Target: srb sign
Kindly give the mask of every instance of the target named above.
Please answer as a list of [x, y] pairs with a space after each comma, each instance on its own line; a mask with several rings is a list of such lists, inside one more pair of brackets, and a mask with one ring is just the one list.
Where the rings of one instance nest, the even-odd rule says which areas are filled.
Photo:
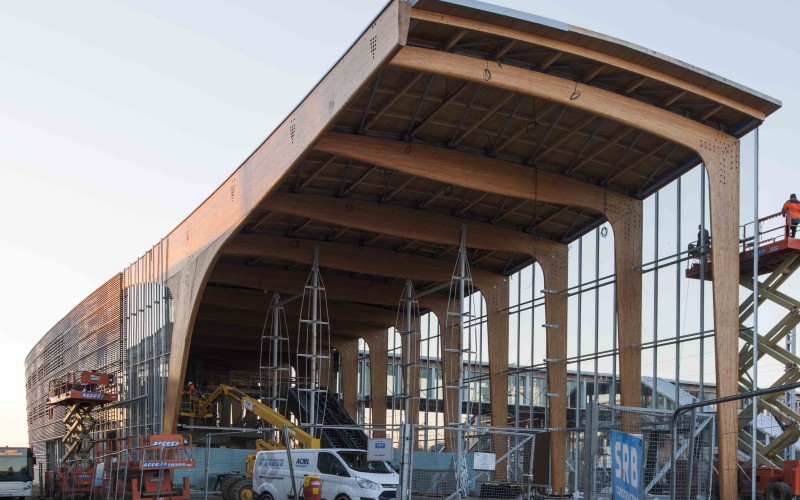
[[391, 438], [368, 438], [367, 459], [370, 461], [381, 461], [392, 460], [393, 450], [393, 446]]
[[642, 499], [642, 468], [641, 460], [643, 453], [642, 438], [618, 431], [612, 429], [611, 434], [612, 474], [613, 499]]

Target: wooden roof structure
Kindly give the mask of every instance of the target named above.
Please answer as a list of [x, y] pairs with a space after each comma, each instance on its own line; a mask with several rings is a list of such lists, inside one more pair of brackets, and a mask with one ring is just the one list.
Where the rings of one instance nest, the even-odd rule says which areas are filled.
[[[491, 85], [493, 77], [512, 70], [553, 77], [562, 83], [570, 101], [579, 101], [589, 88], [671, 112], [737, 138], [745, 135], [781, 106], [779, 102], [697, 68], [625, 42], [551, 20], [472, 1], [419, 0], [409, 11], [405, 45], [387, 56], [387, 62], [353, 83], [354, 94], [314, 131], [321, 141], [308, 147], [281, 176], [225, 247], [209, 285], [236, 286], [235, 272], [271, 269], [309, 269], [308, 257], [299, 261], [297, 247], [320, 243], [337, 252], [362, 252], [367, 249], [398, 263], [423, 258], [451, 269], [458, 246], [409, 237], [406, 232], [351, 226], [331, 216], [333, 210], [377, 213], [390, 218], [392, 212], [405, 211], [419, 217], [446, 216], [493, 226], [531, 239], [569, 243], [606, 221], [606, 215], [565, 198], [556, 203], [536, 193], [537, 176], [551, 175], [603, 197], [622, 196], [641, 200], [701, 162], [697, 153], [670, 139], [561, 102]], [[530, 197], [500, 194], [423, 175], [380, 158], [385, 153], [417, 153], [418, 149], [438, 161], [480, 164], [490, 177], [511, 166], [531, 173]], [[520, 252], [475, 248], [469, 264], [491, 273], [510, 275], [536, 260]], [[290, 142], [311, 124], [296, 117], [297, 111], [309, 105], [313, 92], [266, 142], [277, 140], [288, 124]], [[352, 278], [387, 282], [386, 275], [330, 268]], [[466, 62], [477, 68], [468, 78], [450, 69], [453, 61]], [[373, 58], [386, 42], [379, 33], [368, 38]], [[432, 275], [415, 279], [420, 289], [440, 281]], [[320, 83], [318, 89], [348, 60], [346, 54]], [[415, 58], [426, 60], [422, 67], [410, 68]], [[248, 167], [252, 157], [230, 179]], [[388, 281], [402, 283], [403, 274]], [[377, 30], [374, 23], [364, 36]]]
[[[490, 344], [508, 332], [501, 313], [509, 301], [499, 285], [510, 275], [536, 261], [543, 265], [547, 289], [566, 289], [566, 245], [608, 220], [615, 232], [618, 302], [620, 365], [631, 369], [622, 384], [623, 403], [640, 394], [641, 280], [641, 200], [703, 161], [709, 172], [715, 259], [730, 268], [730, 275], [715, 277], [714, 302], [719, 366], [736, 362], [737, 255], [735, 238], [738, 209], [738, 140], [781, 106], [778, 101], [697, 68], [637, 46], [573, 26], [471, 0], [392, 0], [308, 95], [236, 171], [164, 240], [168, 248], [167, 281], [178, 302], [169, 378], [183, 379], [189, 356], [207, 356], [222, 366], [239, 362], [237, 352], [252, 350], [259, 337], [270, 290], [293, 295], [301, 292], [311, 264], [313, 247], [318, 245], [332, 314], [338, 314], [336, 336], [355, 337], [394, 325], [393, 316], [408, 278], [418, 290], [429, 290], [451, 280], [463, 225], [475, 287], [488, 295], [490, 351], [497, 352], [493, 367], [507, 363], [507, 348]], [[567, 306], [565, 301], [548, 309], [548, 323], [566, 325]], [[557, 336], [559, 344], [548, 357], [566, 359], [566, 336]], [[422, 307], [436, 311], [446, 297], [433, 292]], [[498, 404], [506, 407], [503, 380], [493, 379]], [[736, 392], [736, 377], [717, 383], [722, 394]], [[721, 413], [720, 426], [735, 426], [735, 409]], [[179, 388], [169, 388], [166, 405], [178, 407]], [[556, 388], [565, 381], [563, 372], [547, 384]], [[736, 447], [733, 436], [720, 447]]]

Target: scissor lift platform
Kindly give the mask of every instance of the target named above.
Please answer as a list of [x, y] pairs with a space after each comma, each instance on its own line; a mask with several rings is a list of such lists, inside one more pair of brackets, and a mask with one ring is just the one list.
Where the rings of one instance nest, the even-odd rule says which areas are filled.
[[[739, 352], [739, 389], [744, 392], [756, 389], [749, 373], [754, 363], [753, 328], [745, 324], [753, 314], [756, 304], [754, 289], [754, 248], [758, 249], [758, 275], [768, 277], [759, 280], [757, 306], [769, 301], [787, 310], [785, 316], [768, 329], [761, 325], [758, 337], [758, 359], [768, 356], [786, 367], [785, 373], [774, 382], [774, 387], [800, 380], [800, 358], [785, 348], [783, 342], [800, 321], [800, 302], [779, 290], [800, 266], [800, 239], [790, 237], [787, 222], [779, 212], [759, 220], [757, 229], [750, 223], [740, 228], [740, 284], [751, 292], [739, 306], [740, 339], [744, 342]], [[781, 452], [788, 446], [793, 446], [800, 435], [800, 414], [782, 401], [780, 392], [759, 398], [758, 408], [769, 411], [780, 424], [782, 431], [767, 444], [759, 443], [756, 451], [758, 464], [770, 467], [781, 467], [783, 463]], [[693, 260], [686, 272], [686, 278], [711, 280], [713, 276], [713, 260], [709, 250], [713, 245], [713, 236], [709, 244], [703, 249], [699, 241], [690, 245], [689, 254]], [[752, 408], [749, 404], [739, 414], [739, 447], [744, 453], [751, 454], [751, 431], [748, 427], [752, 420]]]
[[[787, 236], [785, 224], [777, 224], [783, 221], [779, 213], [765, 217], [759, 220], [758, 256], [759, 254], [758, 274], [762, 275], [772, 273], [781, 267], [785, 260], [795, 258], [800, 252], [800, 239]], [[741, 227], [742, 233], [740, 240], [740, 276], [753, 277], [753, 245], [754, 239], [752, 235], [747, 236], [747, 228], [753, 224], [749, 223]], [[702, 272], [705, 280], [711, 280], [713, 276], [713, 262], [709, 244], [703, 266], [700, 261], [704, 257], [697, 252], [695, 259], [685, 273], [686, 277], [690, 279], [700, 279]]]

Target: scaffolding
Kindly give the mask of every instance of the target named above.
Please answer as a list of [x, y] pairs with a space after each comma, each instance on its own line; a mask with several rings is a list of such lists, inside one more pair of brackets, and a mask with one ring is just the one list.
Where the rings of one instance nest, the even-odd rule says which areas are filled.
[[[304, 287], [296, 344], [296, 369], [293, 384], [299, 396], [300, 405], [306, 409], [307, 420], [300, 423], [311, 435], [319, 438], [321, 434], [320, 424], [325, 417], [330, 368], [328, 364], [331, 358], [330, 353], [331, 336], [325, 285], [322, 279], [319, 267], [319, 247], [315, 246], [311, 272]], [[323, 370], [322, 363], [327, 363]]]

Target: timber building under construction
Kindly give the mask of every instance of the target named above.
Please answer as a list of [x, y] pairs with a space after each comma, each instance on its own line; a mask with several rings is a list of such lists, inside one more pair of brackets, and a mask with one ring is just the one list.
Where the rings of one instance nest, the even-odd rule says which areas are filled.
[[[361, 447], [368, 437], [392, 437], [398, 463], [414, 462], [403, 477], [406, 495], [479, 496], [494, 483], [556, 495], [608, 491], [608, 431], [615, 429], [641, 435], [645, 443], [645, 488], [653, 495], [717, 484], [723, 498], [734, 498], [740, 461], [749, 459], [755, 441], [759, 466], [782, 467], [800, 433], [797, 409], [783, 393], [760, 398], [758, 417], [771, 424], [754, 435], [749, 400], [705, 407], [685, 415], [675, 430], [678, 447], [670, 461], [670, 417], [677, 406], [753, 390], [754, 358], [790, 368], [775, 386], [798, 381], [800, 360], [783, 343], [796, 324], [797, 301], [778, 289], [799, 265], [800, 241], [789, 237], [780, 214], [756, 221], [740, 214], [740, 140], [757, 140], [757, 128], [782, 105], [777, 100], [648, 49], [553, 20], [467, 0], [391, 0], [307, 96], [219, 188], [156, 245], [79, 304], [43, 337], [26, 359], [28, 426], [34, 452], [47, 467], [61, 455], [61, 409], [47, 411], [48, 382], [90, 368], [114, 375], [120, 400], [96, 410], [93, 434], [99, 439], [181, 432], [193, 434], [195, 444], [214, 433], [275, 433], [236, 399], [223, 398], [199, 415], [187, 388], [207, 395], [222, 385], [264, 403], [329, 447]], [[772, 300], [789, 314], [762, 331], [753, 353], [753, 305]], [[206, 438], [213, 456], [252, 442], [229, 438]], [[229, 464], [205, 464], [220, 475]], [[755, 285], [764, 291], [754, 302]]]

